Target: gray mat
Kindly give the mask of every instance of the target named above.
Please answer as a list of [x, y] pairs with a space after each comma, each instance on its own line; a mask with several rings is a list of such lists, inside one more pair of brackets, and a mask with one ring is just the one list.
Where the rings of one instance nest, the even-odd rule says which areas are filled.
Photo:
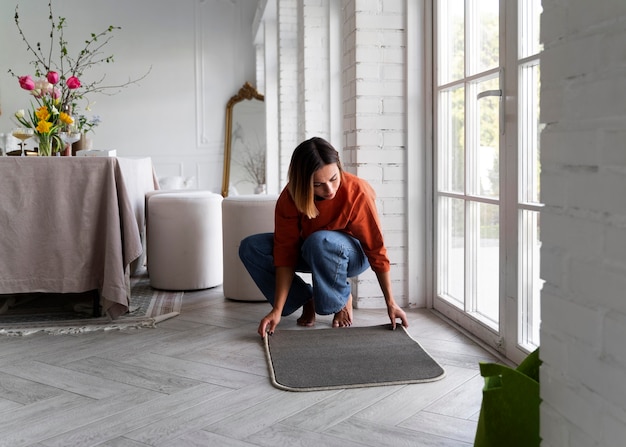
[[272, 383], [279, 388], [292, 391], [308, 391], [404, 384], [427, 382], [442, 379], [445, 375], [445, 371], [408, 333], [402, 326], [397, 325], [395, 330], [391, 330], [390, 324], [380, 326], [300, 330], [278, 330], [271, 336], [265, 336], [265, 345]]

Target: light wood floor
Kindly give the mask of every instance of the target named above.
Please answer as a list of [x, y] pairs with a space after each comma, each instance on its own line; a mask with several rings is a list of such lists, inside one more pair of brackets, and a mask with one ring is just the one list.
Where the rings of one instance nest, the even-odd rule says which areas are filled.
[[[472, 446], [480, 406], [483, 381], [478, 372], [478, 361], [494, 361], [493, 357], [426, 309], [409, 311], [410, 333], [447, 370], [445, 379], [432, 383], [316, 392], [289, 392], [274, 388], [270, 383], [261, 340], [256, 333], [258, 322], [270, 309], [267, 303], [241, 303], [224, 299], [221, 288], [185, 293], [182, 315], [159, 324], [157, 328], [55, 336], [40, 334], [23, 337], [0, 337], [0, 446], [56, 446], [60, 447], [113, 446], [117, 447], [170, 446]], [[355, 309], [355, 326], [388, 323], [385, 311]], [[280, 329], [295, 329], [295, 315], [282, 319]], [[330, 317], [319, 317], [316, 328], [329, 327]]]

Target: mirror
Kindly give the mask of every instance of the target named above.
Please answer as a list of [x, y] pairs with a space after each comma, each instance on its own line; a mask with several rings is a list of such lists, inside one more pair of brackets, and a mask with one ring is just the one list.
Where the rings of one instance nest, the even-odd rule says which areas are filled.
[[236, 95], [230, 98], [226, 106], [224, 165], [222, 188], [222, 196], [265, 193], [266, 181], [266, 127], [264, 96], [258, 92], [252, 85], [246, 82]]

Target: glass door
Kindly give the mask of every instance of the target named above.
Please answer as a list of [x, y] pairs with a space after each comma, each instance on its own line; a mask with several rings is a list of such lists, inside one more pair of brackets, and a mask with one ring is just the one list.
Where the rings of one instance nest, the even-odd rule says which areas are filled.
[[518, 8], [515, 0], [437, 0], [434, 15], [434, 87], [435, 185], [434, 189], [435, 267], [436, 293], [434, 307], [488, 344], [514, 360], [521, 358], [538, 343], [539, 311], [538, 299], [540, 286], [538, 264], [539, 227], [538, 164], [538, 25], [540, 0], [526, 2]]

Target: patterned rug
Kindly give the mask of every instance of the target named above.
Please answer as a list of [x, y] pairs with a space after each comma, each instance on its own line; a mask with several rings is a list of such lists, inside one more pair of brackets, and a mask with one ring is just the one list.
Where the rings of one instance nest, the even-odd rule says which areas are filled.
[[97, 300], [97, 291], [78, 294], [36, 294], [0, 295], [0, 336], [21, 336], [41, 332], [55, 335], [84, 333], [92, 331], [154, 327], [159, 322], [179, 315], [182, 303], [183, 292], [172, 292], [153, 289], [150, 285], [148, 275], [144, 273], [131, 278], [131, 295], [130, 312], [114, 320], [106, 316], [93, 317], [93, 307], [94, 293]]

